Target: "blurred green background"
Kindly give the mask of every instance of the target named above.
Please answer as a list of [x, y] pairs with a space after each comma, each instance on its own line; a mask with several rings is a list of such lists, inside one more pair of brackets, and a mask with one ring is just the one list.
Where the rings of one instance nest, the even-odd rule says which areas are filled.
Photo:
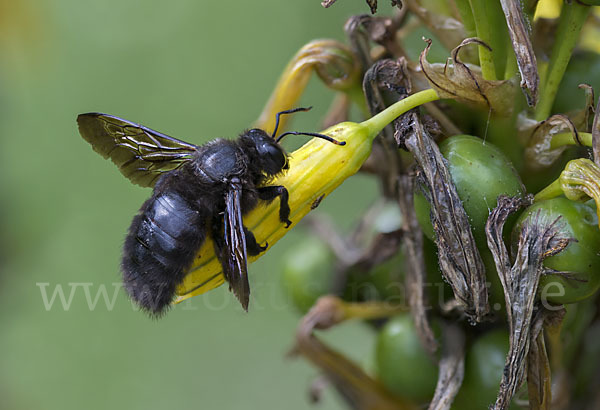
[[[79, 136], [75, 121], [77, 113], [99, 111], [116, 115], [197, 144], [216, 137], [234, 137], [258, 116], [285, 64], [300, 47], [312, 39], [324, 37], [343, 39], [343, 24], [350, 15], [369, 12], [367, 6], [360, 0], [341, 0], [331, 9], [322, 9], [319, 0], [234, 2], [131, 0], [0, 0], [0, 236], [0, 409], [161, 409], [174, 407], [190, 409], [308, 409], [307, 388], [317, 371], [302, 361], [286, 359], [299, 317], [279, 289], [280, 256], [302, 235], [301, 228], [294, 230], [250, 268], [253, 297], [249, 314], [244, 313], [225, 286], [176, 307], [159, 322], [135, 310], [121, 289], [111, 309], [101, 297], [94, 308], [86, 300], [87, 289], [92, 302], [103, 286], [111, 300], [119, 279], [120, 250], [129, 222], [150, 191], [133, 185]], [[335, 220], [347, 228], [377, 195], [376, 183], [359, 175], [343, 185], [318, 208], [323, 212], [335, 210]], [[359, 360], [371, 354], [372, 334], [360, 325], [346, 325], [325, 336], [337, 347]], [[317, 131], [332, 96], [318, 81], [312, 81], [302, 103], [315, 106], [314, 111], [296, 116], [295, 130]], [[58, 298], [48, 311], [42, 296], [62, 287], [70, 307], [65, 309]], [[317, 408], [336, 409], [345, 407], [331, 390]], [[389, 3], [379, 5], [389, 12]]]

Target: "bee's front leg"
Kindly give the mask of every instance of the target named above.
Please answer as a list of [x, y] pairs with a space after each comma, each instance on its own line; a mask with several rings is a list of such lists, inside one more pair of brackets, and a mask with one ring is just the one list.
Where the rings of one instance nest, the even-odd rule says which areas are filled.
[[258, 194], [260, 199], [269, 202], [279, 196], [280, 198], [280, 202], [279, 217], [280, 221], [286, 224], [286, 228], [290, 226], [292, 222], [289, 220], [290, 210], [288, 202], [289, 196], [287, 189], [283, 186], [268, 186], [264, 187], [258, 188]]

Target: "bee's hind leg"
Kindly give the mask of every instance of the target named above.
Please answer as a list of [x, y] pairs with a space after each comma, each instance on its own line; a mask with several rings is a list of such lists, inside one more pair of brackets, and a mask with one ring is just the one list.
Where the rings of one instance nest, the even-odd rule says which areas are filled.
[[258, 255], [263, 252], [268, 248], [268, 242], [263, 246], [258, 244], [254, 235], [249, 229], [244, 226], [244, 231], [246, 242], [247, 251], [249, 255], [254, 256]]
[[287, 189], [283, 186], [268, 186], [264, 187], [258, 188], [258, 195], [260, 199], [269, 202], [279, 196], [280, 198], [280, 202], [279, 217], [280, 221], [286, 224], [286, 228], [290, 226], [292, 222], [289, 220], [290, 210], [288, 202], [289, 196]]

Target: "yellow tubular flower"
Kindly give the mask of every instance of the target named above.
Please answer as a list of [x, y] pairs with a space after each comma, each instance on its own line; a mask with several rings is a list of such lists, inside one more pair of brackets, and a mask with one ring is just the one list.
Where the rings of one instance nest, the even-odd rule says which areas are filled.
[[[289, 155], [289, 171], [269, 183], [275, 185], [283, 185], [289, 192], [290, 219], [293, 224], [287, 229], [279, 219], [279, 201], [276, 200], [266, 206], [259, 206], [244, 217], [244, 223], [254, 234], [259, 243], [268, 242], [270, 248], [308, 213], [347, 178], [356, 173], [370, 154], [373, 140], [384, 127], [400, 115], [409, 110], [424, 103], [439, 99], [435, 90], [427, 89], [398, 102], [372, 118], [361, 123], [346, 122], [335, 125], [321, 132], [339, 141], [345, 141], [345, 146], [339, 146], [316, 138], [311, 140]], [[221, 265], [215, 255], [212, 241], [208, 240], [204, 244], [183, 282], [178, 288], [176, 303], [219, 286], [224, 283]], [[256, 260], [260, 255], [249, 258], [249, 262]]]

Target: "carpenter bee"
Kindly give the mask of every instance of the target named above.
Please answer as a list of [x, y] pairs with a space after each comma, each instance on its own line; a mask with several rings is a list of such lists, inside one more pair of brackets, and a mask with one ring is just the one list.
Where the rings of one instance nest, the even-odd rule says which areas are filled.
[[80, 114], [77, 119], [80, 134], [101, 155], [112, 160], [124, 176], [136, 184], [145, 187], [153, 187], [153, 194], [142, 206], [132, 222], [124, 243], [121, 267], [125, 288], [131, 298], [150, 314], [157, 316], [165, 312], [174, 297], [177, 286], [181, 283], [201, 246], [208, 236], [212, 238], [216, 254], [222, 266], [225, 279], [245, 310], [248, 308], [250, 291], [247, 273], [247, 254], [256, 255], [266, 250], [268, 244], [259, 245], [252, 232], [243, 225], [242, 216], [254, 208], [262, 201], [268, 202], [280, 197], [279, 219], [287, 228], [292, 223], [289, 219], [288, 190], [283, 186], [267, 184], [269, 180], [288, 169], [288, 155], [278, 142], [285, 136], [291, 134], [319, 137], [340, 145], [345, 144], [319, 133], [287, 132], [276, 138], [280, 115], [309, 110], [311, 107], [286, 110], [277, 114], [275, 129], [271, 137], [262, 129], [245, 130], [236, 140], [216, 139], [201, 146], [191, 144], [117, 117], [100, 113]]

